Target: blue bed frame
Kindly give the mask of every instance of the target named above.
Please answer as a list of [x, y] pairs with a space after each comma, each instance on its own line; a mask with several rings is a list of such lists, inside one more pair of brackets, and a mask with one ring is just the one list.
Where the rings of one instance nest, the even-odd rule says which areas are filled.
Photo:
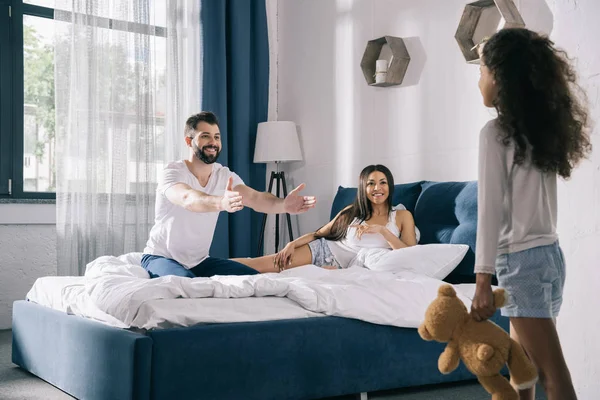
[[[70, 315], [25, 301], [16, 301], [13, 312], [13, 362], [75, 397], [81, 399], [246, 399], [250, 400], [313, 399], [341, 395], [472, 379], [472, 375], [462, 366], [449, 376], [438, 373], [437, 360], [445, 345], [421, 340], [415, 329], [375, 325], [358, 320], [330, 317], [243, 323], [203, 324], [192, 327], [157, 330], [140, 333], [114, 328], [83, 318]], [[422, 243], [466, 243], [472, 247], [465, 259], [447, 279], [451, 283], [473, 282], [473, 254], [476, 226], [476, 184], [472, 182], [418, 182], [396, 186], [395, 203], [401, 203], [414, 213]], [[334, 214], [352, 200], [356, 189], [339, 187], [332, 209]], [[494, 321], [506, 329], [508, 320], [496, 314]]]

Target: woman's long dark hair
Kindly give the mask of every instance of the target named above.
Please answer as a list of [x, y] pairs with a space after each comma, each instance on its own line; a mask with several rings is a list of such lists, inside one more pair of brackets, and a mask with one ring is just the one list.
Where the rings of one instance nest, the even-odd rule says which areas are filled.
[[373, 211], [372, 202], [368, 199], [366, 191], [369, 175], [376, 171], [382, 172], [386, 178], [388, 186], [388, 197], [386, 200], [388, 211], [388, 216], [392, 209], [392, 201], [394, 190], [394, 182], [392, 173], [388, 168], [382, 165], [369, 165], [362, 170], [360, 174], [357, 195], [351, 207], [343, 210], [335, 221], [328, 235], [320, 235], [318, 229], [315, 235], [317, 239], [322, 238], [332, 241], [338, 241], [344, 239], [347, 233], [347, 229], [354, 219], [358, 218], [360, 222], [371, 219]]
[[494, 105], [498, 113], [498, 121], [504, 132], [503, 143], [507, 146], [512, 139], [515, 144], [515, 163], [521, 165], [528, 157], [528, 148], [530, 144], [532, 164], [542, 171], [556, 173], [566, 179], [570, 177], [573, 169], [591, 150], [588, 111], [584, 105], [585, 94], [577, 84], [576, 74], [565, 52], [555, 48], [553, 42], [546, 37], [525, 29], [516, 28], [501, 30], [490, 38], [484, 45], [482, 53], [482, 61], [490, 70], [495, 80], [498, 90]]

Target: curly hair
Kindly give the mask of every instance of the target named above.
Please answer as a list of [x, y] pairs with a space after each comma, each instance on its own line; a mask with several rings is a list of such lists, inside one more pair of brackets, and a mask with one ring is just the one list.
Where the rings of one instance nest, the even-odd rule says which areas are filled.
[[577, 83], [576, 74], [565, 52], [556, 48], [549, 38], [526, 29], [502, 29], [485, 42], [482, 52], [482, 61], [490, 70], [494, 78], [498, 92], [493, 104], [498, 113], [498, 121], [504, 132], [503, 143], [507, 146], [512, 139], [515, 144], [515, 154], [514, 161], [518, 166], [528, 158], [528, 148], [531, 148], [531, 163], [543, 172], [554, 172], [566, 179], [570, 177], [573, 169], [579, 161], [588, 156], [591, 149], [589, 133], [590, 125], [585, 94]]
[[343, 240], [346, 236], [348, 227], [356, 217], [361, 222], [371, 219], [373, 211], [373, 206], [371, 202], [368, 198], [366, 190], [369, 176], [374, 172], [381, 172], [385, 175], [388, 187], [388, 197], [386, 200], [386, 206], [389, 214], [392, 210], [393, 206], [392, 204], [394, 191], [394, 179], [392, 173], [386, 166], [377, 164], [378, 165], [369, 165], [362, 170], [359, 177], [359, 183], [356, 196], [353, 204], [342, 211], [334, 222], [328, 235], [322, 235], [318, 233], [321, 228], [314, 233], [317, 239], [323, 238], [332, 241], [338, 241]]

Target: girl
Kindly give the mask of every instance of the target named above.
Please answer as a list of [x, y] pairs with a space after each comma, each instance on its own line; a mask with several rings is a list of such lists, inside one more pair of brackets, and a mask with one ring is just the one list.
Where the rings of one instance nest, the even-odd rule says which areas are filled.
[[261, 272], [274, 272], [289, 268], [310, 264], [330, 269], [347, 268], [362, 247], [399, 249], [417, 244], [413, 215], [407, 210], [393, 210], [392, 203], [394, 184], [393, 177], [388, 168], [382, 165], [370, 165], [363, 169], [360, 175], [357, 196], [352, 205], [345, 208], [329, 223], [315, 232], [307, 234], [287, 244], [283, 250], [276, 254], [253, 259], [234, 259]]
[[[479, 86], [485, 106], [495, 108], [499, 116], [483, 128], [480, 135], [478, 211], [478, 224], [475, 268], [477, 283], [471, 311], [476, 320], [488, 319], [495, 312], [491, 286], [492, 274], [496, 274], [500, 286], [507, 289], [511, 300], [501, 313], [510, 318], [512, 337], [522, 345], [538, 369], [548, 400], [571, 400], [576, 398], [569, 371], [565, 362], [555, 326], [555, 320], [560, 309], [565, 278], [565, 263], [556, 232], [557, 208], [557, 175], [566, 179], [570, 177], [574, 166], [590, 152], [591, 148], [588, 132], [588, 114], [577, 96], [582, 93], [576, 83], [576, 76], [564, 52], [557, 50], [549, 39], [525, 29], [505, 29], [497, 33], [480, 47], [481, 62]], [[534, 399], [534, 388], [520, 391], [520, 399]]]

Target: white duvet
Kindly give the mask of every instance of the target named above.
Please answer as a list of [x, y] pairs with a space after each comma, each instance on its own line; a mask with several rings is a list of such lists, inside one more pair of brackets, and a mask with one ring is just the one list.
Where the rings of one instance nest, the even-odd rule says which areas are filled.
[[[35, 285], [27, 295], [28, 299], [57, 309], [95, 319], [120, 327], [154, 328], [157, 324], [148, 322], [151, 315], [144, 314], [144, 306], [157, 300], [182, 299], [206, 299], [215, 299], [281, 297], [296, 304], [309, 314], [337, 316], [356, 319], [377, 324], [416, 328], [421, 322], [427, 307], [437, 294], [437, 289], [444, 282], [409, 271], [384, 272], [352, 267], [345, 270], [327, 270], [311, 265], [292, 269], [279, 273], [244, 276], [217, 276], [210, 278], [187, 278], [172, 276], [150, 279], [147, 273], [139, 264], [139, 257], [136, 253], [119, 257], [102, 256], [88, 265], [84, 276], [61, 290], [59, 295], [52, 297]], [[471, 285], [456, 285], [458, 295], [469, 308], [472, 291]], [[172, 313], [178, 313], [174, 307]]]

